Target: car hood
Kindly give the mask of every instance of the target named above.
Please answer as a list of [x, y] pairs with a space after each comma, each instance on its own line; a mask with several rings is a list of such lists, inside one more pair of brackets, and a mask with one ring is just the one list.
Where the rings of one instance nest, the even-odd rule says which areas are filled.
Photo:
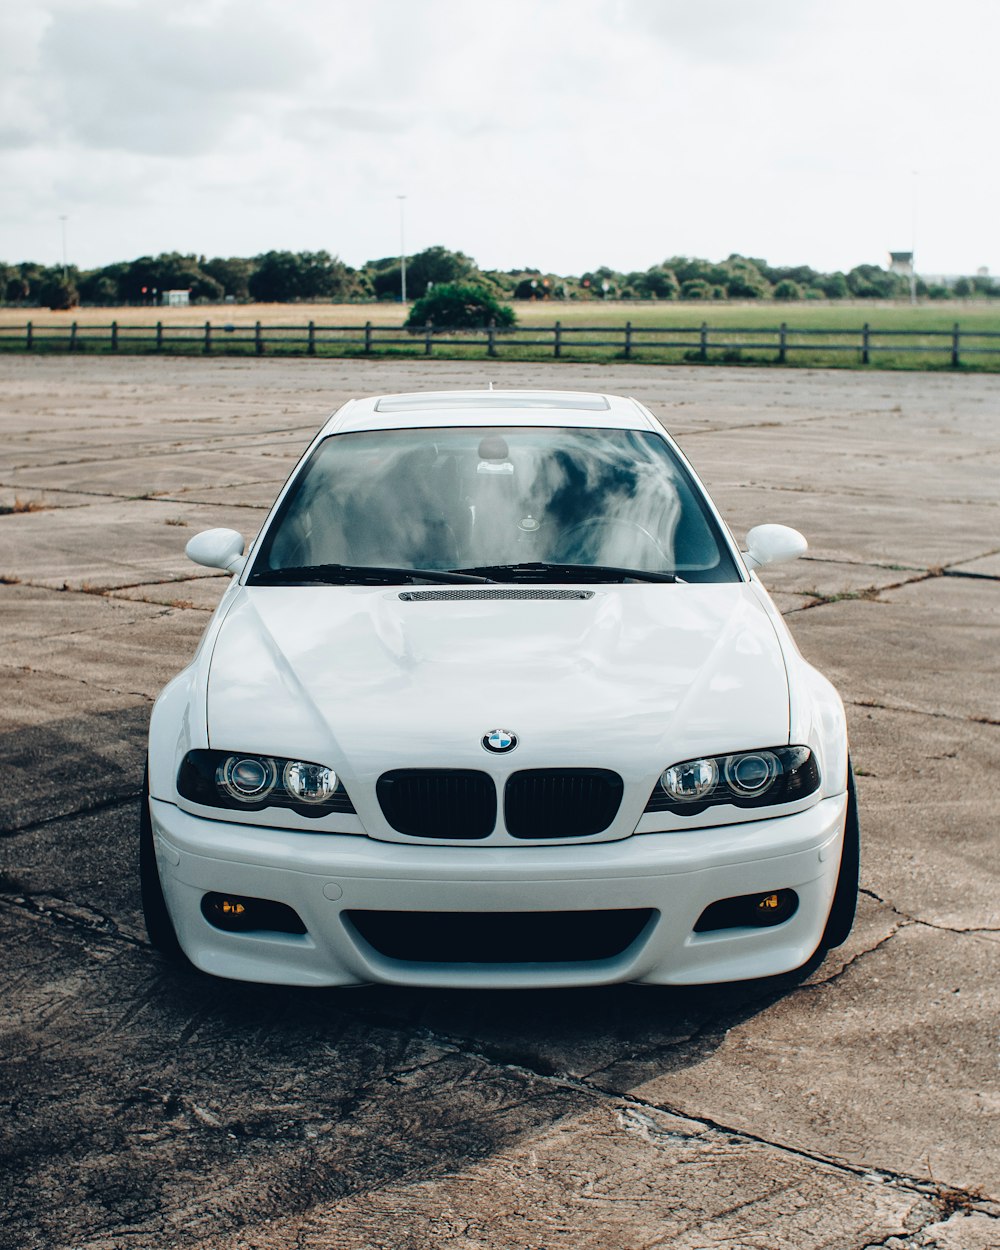
[[[207, 687], [207, 728], [212, 747], [302, 758], [331, 764], [346, 777], [371, 781], [388, 768], [407, 767], [515, 768], [573, 766], [612, 767], [633, 780], [694, 755], [786, 743], [790, 727], [786, 668], [775, 629], [749, 584], [602, 585], [565, 592], [524, 586], [489, 588], [489, 600], [479, 588], [244, 587], [237, 593], [217, 635]], [[489, 756], [481, 740], [494, 727], [512, 731], [520, 742], [510, 756]]]

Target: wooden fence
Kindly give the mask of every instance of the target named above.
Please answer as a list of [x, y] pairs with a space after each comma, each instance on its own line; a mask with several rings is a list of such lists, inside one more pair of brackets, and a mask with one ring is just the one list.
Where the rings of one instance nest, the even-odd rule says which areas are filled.
[[[783, 323], [772, 328], [710, 327], [706, 322], [696, 326], [646, 327], [627, 322], [617, 326], [570, 326], [561, 324], [502, 329], [493, 325], [477, 330], [456, 330], [429, 324], [415, 331], [372, 323], [350, 326], [323, 325], [312, 321], [300, 326], [220, 323], [135, 325], [114, 321], [105, 326], [73, 322], [66, 326], [28, 322], [22, 326], [0, 326], [0, 350], [139, 353], [266, 354], [345, 356], [400, 351], [432, 356], [436, 350], [454, 356], [458, 349], [523, 359], [603, 354], [622, 359], [709, 361], [767, 360], [785, 365], [797, 354], [810, 360], [851, 353], [865, 366], [877, 358], [917, 352], [937, 363], [957, 366], [971, 357], [1000, 356], [1000, 331], [962, 329], [958, 322], [950, 330], [878, 329], [866, 323], [858, 329], [793, 327]], [[993, 360], [981, 363], [994, 368]]]

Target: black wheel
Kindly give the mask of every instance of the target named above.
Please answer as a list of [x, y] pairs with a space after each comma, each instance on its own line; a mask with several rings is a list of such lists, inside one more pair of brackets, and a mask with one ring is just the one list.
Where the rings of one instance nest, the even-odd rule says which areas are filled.
[[188, 962], [180, 946], [165, 903], [155, 857], [155, 853], [149, 806], [148, 763], [143, 776], [139, 826], [139, 864], [142, 908], [147, 932], [152, 945], [171, 961], [184, 964]]
[[850, 760], [848, 766], [847, 791], [848, 799], [842, 855], [837, 884], [830, 913], [820, 946], [821, 950], [828, 950], [844, 943], [851, 931], [855, 917], [859, 885], [860, 853], [860, 827], [855, 782]]

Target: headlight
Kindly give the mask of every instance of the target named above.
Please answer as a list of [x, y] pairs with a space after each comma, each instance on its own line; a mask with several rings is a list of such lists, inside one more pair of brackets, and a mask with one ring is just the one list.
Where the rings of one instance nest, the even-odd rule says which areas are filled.
[[263, 801], [274, 788], [277, 780], [277, 771], [274, 759], [229, 755], [216, 770], [216, 783], [229, 797], [241, 803], [258, 803]]
[[188, 752], [180, 764], [176, 788], [181, 796], [201, 805], [248, 811], [260, 811], [273, 806], [289, 808], [302, 815], [316, 817], [335, 812], [355, 812], [354, 808], [335, 772], [327, 766], [310, 762], [244, 753], [201, 749]]
[[338, 777], [329, 767], [297, 761], [289, 761], [284, 767], [282, 774], [283, 783], [287, 793], [302, 802], [312, 804], [325, 803], [334, 795], [338, 786]]
[[670, 767], [661, 775], [660, 783], [664, 791], [674, 800], [685, 803], [693, 802], [704, 798], [712, 792], [717, 785], [719, 771], [715, 759], [698, 759]]
[[801, 746], [769, 748], [723, 756], [694, 759], [671, 765], [661, 775], [659, 784], [646, 806], [646, 811], [670, 811], [680, 815], [694, 815], [713, 805], [727, 804], [739, 807], [768, 807], [796, 801], [813, 793], [819, 788], [820, 778], [815, 758], [809, 748]]

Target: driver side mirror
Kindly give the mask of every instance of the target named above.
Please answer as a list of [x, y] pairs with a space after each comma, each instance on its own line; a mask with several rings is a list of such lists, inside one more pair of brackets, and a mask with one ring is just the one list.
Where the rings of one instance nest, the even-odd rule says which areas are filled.
[[246, 562], [243, 552], [245, 544], [243, 536], [236, 531], [224, 528], [216, 528], [201, 532], [190, 539], [185, 548], [186, 556], [194, 562], [207, 567], [220, 569], [235, 575], [241, 572]]
[[791, 560], [800, 557], [808, 550], [807, 540], [800, 532], [790, 527], [778, 524], [764, 524], [752, 528], [746, 535], [747, 550], [744, 554], [744, 560], [751, 570]]

